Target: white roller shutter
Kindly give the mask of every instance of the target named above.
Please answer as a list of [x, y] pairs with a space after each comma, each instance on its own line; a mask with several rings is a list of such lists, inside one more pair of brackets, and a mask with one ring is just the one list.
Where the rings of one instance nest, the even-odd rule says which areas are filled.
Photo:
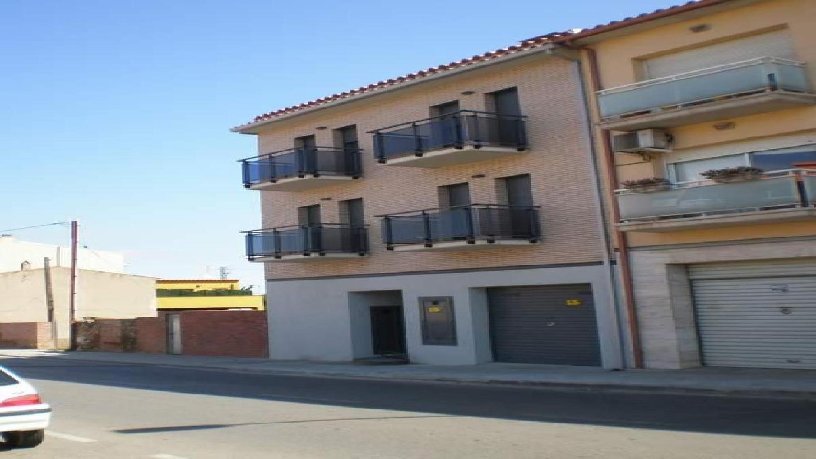
[[643, 61], [644, 79], [653, 79], [713, 67], [720, 65], [748, 60], [760, 57], [776, 57], [796, 60], [792, 39], [788, 28], [777, 31], [731, 40], [702, 47], [659, 56]]
[[803, 260], [695, 265], [688, 267], [692, 284], [704, 365], [714, 366], [816, 369], [816, 259]]

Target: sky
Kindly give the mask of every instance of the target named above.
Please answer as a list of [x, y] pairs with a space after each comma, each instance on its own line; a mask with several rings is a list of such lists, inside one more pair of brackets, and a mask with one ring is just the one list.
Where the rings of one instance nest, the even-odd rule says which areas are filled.
[[375, 1], [153, 0], [0, 0], [0, 232], [11, 233], [18, 239], [68, 245], [69, 227], [61, 225], [9, 232], [3, 230], [77, 219], [80, 224], [80, 244], [94, 249], [124, 252], [129, 273], [165, 278], [217, 277], [219, 266], [226, 266], [232, 276], [263, 292], [263, 266], [246, 262], [242, 231], [261, 227], [259, 193], [243, 189], [238, 159], [257, 154], [254, 137], [229, 132], [229, 128], [251, 120], [255, 115], [513, 44], [523, 39], [555, 31], [587, 27], [668, 6], [672, 0], [573, 0], [569, 1], [419, 0], [404, 3]]

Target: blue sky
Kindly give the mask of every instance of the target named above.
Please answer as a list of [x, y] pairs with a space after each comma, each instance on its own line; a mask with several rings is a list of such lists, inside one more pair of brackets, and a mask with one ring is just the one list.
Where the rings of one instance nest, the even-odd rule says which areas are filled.
[[[0, 4], [0, 194], [0, 230], [78, 218], [81, 225], [81, 244], [92, 248], [125, 252], [131, 273], [162, 277], [198, 277], [223, 265], [246, 284], [263, 285], [262, 266], [246, 263], [240, 231], [260, 227], [259, 194], [242, 189], [237, 159], [255, 154], [255, 138], [231, 133], [227, 130], [264, 112], [515, 43], [524, 38], [576, 27], [587, 27], [670, 5], [667, 0], [595, 0], [502, 2], [475, 0], [391, 2], [365, 1], [310, 1], [288, 2], [252, 0], [129, 1], [125, 0], [3, 0]], [[68, 228], [60, 226], [14, 233], [19, 239], [68, 244]]]

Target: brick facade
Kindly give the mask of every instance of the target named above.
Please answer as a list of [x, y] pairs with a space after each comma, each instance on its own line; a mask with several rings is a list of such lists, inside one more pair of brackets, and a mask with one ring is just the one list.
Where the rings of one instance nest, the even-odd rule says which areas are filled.
[[[259, 152], [269, 152], [291, 148], [295, 137], [314, 134], [318, 146], [334, 146], [333, 129], [355, 124], [363, 152], [363, 178], [302, 192], [262, 191], [263, 228], [297, 224], [297, 206], [320, 204], [323, 223], [339, 223], [339, 201], [363, 197], [371, 252], [369, 257], [302, 263], [266, 263], [267, 279], [407, 272], [420, 271], [594, 262], [601, 260], [603, 247], [597, 208], [593, 197], [592, 170], [579, 82], [575, 64], [556, 57], [530, 56], [422, 84], [382, 95], [276, 122], [259, 133]], [[542, 243], [534, 246], [488, 248], [455, 252], [396, 253], [387, 251], [381, 237], [378, 215], [438, 207], [437, 186], [469, 182], [472, 203], [501, 203], [495, 179], [526, 173], [531, 174], [534, 204], [541, 206]], [[400, 123], [427, 118], [430, 106], [458, 99], [461, 109], [486, 111], [486, 93], [517, 86], [522, 113], [526, 116], [530, 150], [523, 154], [463, 165], [449, 166], [436, 169], [381, 165], [374, 160], [371, 130]]]

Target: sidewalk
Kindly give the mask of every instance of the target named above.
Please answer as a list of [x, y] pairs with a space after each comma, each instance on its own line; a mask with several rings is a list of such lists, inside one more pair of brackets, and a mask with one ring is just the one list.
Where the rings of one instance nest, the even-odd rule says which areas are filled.
[[409, 365], [357, 365], [349, 363], [331, 363], [292, 361], [274, 361], [266, 359], [222, 357], [184, 356], [157, 354], [90, 352], [58, 352], [27, 350], [0, 350], [0, 359], [15, 358], [41, 358], [76, 361], [214, 369], [275, 375], [339, 377], [343, 378], [483, 384], [507, 384], [581, 390], [609, 390], [663, 393], [706, 393], [714, 395], [729, 395], [775, 397], [788, 397], [816, 399], [816, 370], [792, 370], [729, 368], [699, 368], [679, 370], [639, 370], [611, 371], [593, 367], [584, 367], [491, 363], [465, 366]]

